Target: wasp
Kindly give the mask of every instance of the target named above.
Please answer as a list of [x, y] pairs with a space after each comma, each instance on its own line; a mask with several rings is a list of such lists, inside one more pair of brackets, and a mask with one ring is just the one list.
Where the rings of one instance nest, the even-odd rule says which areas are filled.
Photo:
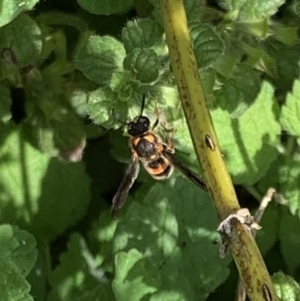
[[[179, 169], [183, 174], [201, 188], [207, 190], [203, 180], [195, 173], [174, 157], [175, 149], [171, 142], [170, 135], [168, 141], [164, 142], [162, 138], [154, 132], [159, 124], [159, 113], [157, 109], [156, 110], [157, 119], [151, 127], [149, 118], [143, 115], [145, 103], [145, 94], [142, 100], [141, 114], [128, 123], [121, 122], [127, 126], [127, 131], [130, 137], [129, 140], [129, 145], [132, 154], [131, 159], [120, 185], [113, 199], [112, 203], [111, 214], [113, 218], [117, 217], [119, 211], [125, 202], [128, 195], [129, 191], [137, 177], [140, 169], [140, 162], [151, 177], [157, 180], [165, 180], [170, 177], [175, 167]], [[166, 131], [171, 132], [174, 130], [169, 130], [165, 128]]]

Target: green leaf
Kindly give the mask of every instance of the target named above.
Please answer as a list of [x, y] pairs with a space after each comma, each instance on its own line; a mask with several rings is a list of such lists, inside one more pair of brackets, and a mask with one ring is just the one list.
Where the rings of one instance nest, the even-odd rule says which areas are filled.
[[99, 84], [105, 84], [109, 82], [113, 73], [117, 70], [122, 68], [123, 61], [125, 57], [125, 50], [123, 46], [119, 41], [112, 37], [108, 36], [98, 37], [100, 36], [91, 36], [85, 45], [79, 49], [78, 53], [76, 54], [75, 61], [76, 68], [83, 72], [84, 75], [89, 79]]
[[68, 96], [68, 100], [70, 104], [77, 114], [82, 117], [86, 117], [87, 111], [87, 94], [88, 87], [82, 87], [80, 82], [78, 82], [76, 87], [75, 87], [69, 92]]
[[279, 233], [278, 235], [280, 224], [280, 212], [278, 211], [278, 207], [274, 206], [275, 205], [270, 204], [265, 212], [261, 221], [259, 224], [262, 226], [262, 229], [256, 232], [256, 240], [260, 250], [261, 251], [263, 255], [268, 253], [274, 246], [278, 239]]
[[215, 92], [215, 96], [218, 104], [222, 109], [227, 110], [230, 114], [232, 118], [239, 118], [246, 112], [249, 107], [255, 100], [259, 92], [260, 87], [261, 83], [258, 74], [250, 67], [244, 64], [238, 64], [233, 69], [230, 78], [224, 82], [222, 87]]
[[[88, 99], [88, 108], [90, 117], [94, 123], [102, 126], [108, 129], [113, 128], [119, 128], [120, 126], [124, 127], [124, 122], [127, 122], [133, 119], [140, 114], [141, 107], [142, 101], [142, 95], [136, 93], [132, 91], [132, 96], [127, 99], [122, 99], [118, 97], [118, 94], [112, 92], [110, 88], [106, 86], [98, 89], [90, 93]], [[122, 93], [122, 90], [117, 92]], [[121, 95], [125, 96], [125, 93]]]
[[[117, 99], [117, 97], [115, 93], [111, 91], [109, 87], [104, 87], [96, 90], [92, 92], [88, 95], [88, 110], [89, 116], [95, 124], [100, 125], [106, 128], [112, 128], [117, 121], [112, 117], [113, 112]], [[126, 103], [120, 103], [118, 107], [118, 112], [117, 112], [119, 117], [119, 112], [124, 108], [124, 112], [120, 118], [125, 118], [127, 111], [127, 107]]]
[[270, 17], [276, 13], [279, 7], [285, 3], [285, 0], [264, 0], [263, 6], [261, 0], [226, 0], [224, 1], [218, 0], [220, 6], [225, 9], [231, 11], [232, 14], [238, 15], [238, 19], [241, 21], [253, 21]]
[[239, 20], [244, 21], [248, 20], [249, 21], [253, 21], [255, 20], [268, 18], [272, 16], [277, 13], [279, 7], [285, 3], [285, 0], [264, 0], [263, 6], [260, 0], [249, 0], [251, 1], [246, 1], [244, 5], [241, 8], [239, 12]]
[[212, 108], [215, 101], [214, 90], [216, 81], [217, 73], [214, 68], [210, 68], [208, 69], [204, 69], [200, 70], [200, 75], [202, 83], [203, 88], [206, 96], [207, 102], [209, 108]]
[[[47, 266], [46, 258], [45, 254], [48, 254], [45, 252], [39, 252], [36, 263], [30, 273], [26, 278], [29, 283], [31, 286], [31, 295], [34, 296], [35, 300], [45, 300], [49, 292], [49, 284], [48, 280], [49, 266]], [[47, 252], [47, 249], [43, 249], [46, 250]]]
[[115, 300], [113, 295], [112, 294], [108, 294], [106, 290], [104, 290], [102, 286], [97, 285], [92, 289], [83, 293], [82, 295], [73, 297], [72, 298], [71, 300], [78, 301], [113, 301]]
[[131, 301], [139, 301], [144, 296], [148, 294], [156, 291], [159, 284], [159, 277], [158, 273], [154, 271], [151, 267], [150, 261], [143, 257], [143, 255], [137, 249], [132, 249], [127, 252], [120, 252], [115, 255], [115, 264], [117, 268], [115, 277], [113, 281], [113, 290], [117, 301], [127, 301], [129, 296]]
[[183, 293], [175, 291], [164, 291], [160, 292], [158, 291], [157, 293], [152, 296], [151, 295], [150, 301], [162, 301], [160, 300], [169, 301], [179, 301], [186, 300], [186, 299]]
[[281, 215], [279, 236], [280, 240], [280, 250], [285, 262], [289, 269], [289, 274], [294, 274], [300, 266], [300, 259], [299, 255], [300, 245], [300, 234], [298, 230], [300, 226], [299, 218], [292, 215], [285, 210]]
[[52, 239], [82, 218], [90, 198], [89, 193], [89, 188], [90, 182], [85, 172], [85, 168], [83, 164], [66, 163], [56, 159], [52, 159], [47, 155], [40, 152], [24, 141], [22, 134], [15, 129], [6, 139], [0, 147], [0, 154], [1, 162], [0, 175], [2, 191], [0, 198], [0, 210], [2, 213], [2, 221], [18, 224], [33, 233], [38, 240], [43, 240]]
[[293, 89], [292, 92], [287, 94], [286, 102], [282, 108], [280, 118], [280, 122], [282, 125], [283, 129], [287, 131], [290, 134], [295, 136], [300, 137], [300, 80], [298, 79], [294, 81]]
[[241, 183], [251, 185], [256, 182], [264, 176], [269, 168], [271, 163], [276, 159], [278, 153], [275, 147], [279, 142], [280, 127], [277, 121], [277, 115], [278, 109], [275, 105], [273, 99], [274, 88], [269, 83], [263, 82], [260, 93], [250, 108], [238, 119], [231, 119], [229, 114], [220, 109], [214, 110], [212, 115], [216, 131], [220, 141], [222, 151], [227, 165], [235, 183]]
[[254, 36], [254, 37], [259, 39], [266, 40], [268, 37], [270, 33], [270, 29], [269, 20], [266, 18], [262, 19], [254, 20], [247, 21], [237, 22], [235, 24], [235, 29], [248, 35]]
[[0, 295], [2, 300], [9, 301], [34, 301], [34, 298], [29, 294], [30, 286], [24, 277], [20, 275], [19, 270], [16, 266], [15, 263], [10, 260], [0, 259]]
[[270, 187], [274, 187], [283, 197], [289, 207], [291, 214], [300, 216], [300, 201], [299, 190], [300, 172], [299, 161], [294, 160], [290, 158], [283, 156], [279, 156], [272, 164], [265, 178], [261, 179], [259, 183], [260, 190], [264, 193], [266, 189]]
[[291, 2], [289, 8], [289, 9], [292, 13], [292, 14], [297, 16], [300, 17], [300, 11], [299, 2], [296, 0], [295, 0]]
[[117, 71], [113, 73], [110, 85], [111, 90], [116, 93], [117, 93], [118, 98], [123, 102], [128, 101], [130, 101], [133, 96], [135, 87], [134, 83], [131, 80], [131, 75], [130, 71], [123, 70], [121, 71]]
[[[219, 237], [215, 230], [218, 223], [211, 203], [207, 194], [203, 192], [187, 179], [182, 177], [172, 178], [165, 182], [159, 183], [150, 180], [148, 174], [148, 180], [133, 198], [129, 196], [126, 206], [121, 210], [120, 219], [114, 236], [114, 251], [118, 257], [122, 250], [121, 258], [117, 257], [115, 271], [121, 281], [114, 281], [114, 292], [125, 289], [132, 292], [137, 284], [141, 283], [140, 275], [147, 277], [136, 293], [140, 298], [152, 291], [154, 300], [159, 300], [155, 295], [166, 296], [168, 301], [172, 296], [182, 296], [181, 300], [205, 300], [209, 292], [211, 292], [225, 280], [228, 274], [227, 265], [229, 261], [220, 259], [218, 253], [218, 246], [215, 242]], [[147, 273], [136, 272], [136, 270], [144, 269], [145, 264]], [[151, 277], [155, 277], [157, 282], [149, 282]], [[134, 259], [130, 260], [132, 251]]]
[[97, 250], [98, 257], [104, 258], [103, 259], [109, 267], [107, 268], [112, 269], [113, 264], [112, 260], [107, 261], [107, 258], [111, 258], [112, 253], [113, 239], [114, 235], [117, 225], [117, 221], [112, 219], [110, 212], [106, 210], [99, 217], [96, 222], [93, 223], [91, 231], [89, 233], [89, 238], [90, 244], [88, 244], [93, 246], [93, 250]]
[[195, 20], [199, 20], [199, 18], [205, 7], [204, 2], [200, 2], [196, 0], [184, 0], [184, 6], [186, 13], [188, 21], [188, 25], [189, 24]]
[[9, 260], [15, 263], [17, 268], [19, 269], [19, 273], [25, 277], [27, 276], [33, 267], [36, 261], [37, 257], [36, 242], [34, 237], [25, 230], [20, 230], [18, 227], [9, 225], [0, 225], [0, 258], [3, 260]]
[[275, 23], [273, 27], [272, 27], [274, 34], [274, 38], [283, 43], [287, 45], [294, 45], [297, 43], [298, 37], [298, 26], [289, 26], [283, 25], [279, 23]]
[[42, 50], [42, 34], [40, 29], [36, 22], [26, 14], [21, 14], [18, 18], [0, 30], [0, 49], [4, 48], [9, 47], [14, 54], [16, 58], [17, 64], [20, 67], [24, 67], [30, 64], [34, 64], [39, 56]]
[[128, 137], [121, 136], [119, 132], [115, 131], [111, 131], [109, 134], [109, 139], [112, 146], [111, 151], [112, 154], [114, 158], [115, 158], [120, 162], [128, 164], [129, 163], [131, 154], [130, 149], [128, 145]]
[[277, 171], [279, 179], [280, 187], [280, 192], [288, 202], [289, 207], [292, 214], [297, 214], [300, 218], [300, 193], [299, 189], [300, 173], [300, 166], [298, 161], [291, 159], [287, 159], [281, 158], [281, 161], [279, 162], [278, 171]]
[[274, 58], [271, 57], [260, 45], [256, 44], [253, 45], [253, 46], [243, 42], [239, 41], [238, 46], [243, 49], [247, 56], [247, 58], [245, 62], [247, 65], [251, 66], [257, 70], [260, 70], [264, 72], [273, 78], [277, 78], [278, 76], [277, 67], [277, 63]]
[[131, 71], [135, 78], [141, 82], [146, 83], [150, 83], [157, 79], [159, 72], [159, 68], [160, 66], [158, 57], [154, 50], [150, 49], [144, 49], [136, 48], [129, 54], [127, 56], [124, 61], [124, 69]]
[[198, 22], [192, 22], [189, 26], [191, 30], [191, 37], [193, 41], [193, 46], [198, 66], [198, 68], [203, 68], [207, 67], [211, 65], [224, 53], [225, 49], [223, 41], [220, 38], [209, 25]]
[[300, 299], [300, 289], [299, 285], [294, 279], [289, 276], [286, 275], [281, 272], [280, 272], [273, 275], [272, 278], [278, 298], [282, 301], [299, 301]]
[[246, 0], [217, 0], [219, 6], [225, 10], [231, 11], [235, 11], [241, 9], [245, 3], [248, 1]]
[[237, 64], [242, 60], [242, 56], [243, 54], [237, 46], [235, 45], [225, 36], [224, 42], [225, 44], [225, 51], [223, 55], [218, 57], [218, 59], [214, 62], [213, 67], [219, 74], [225, 78], [230, 78], [232, 71], [236, 65]]
[[21, 124], [24, 136], [31, 144], [40, 150], [54, 157], [58, 156], [72, 162], [81, 162], [83, 150], [85, 147], [85, 129], [81, 120], [72, 110], [62, 110], [65, 108], [61, 108], [60, 112], [51, 120], [47, 119], [47, 117], [42, 115], [36, 115], [33, 122]]
[[137, 19], [139, 20], [129, 21], [126, 26], [122, 31], [122, 39], [127, 53], [131, 52], [136, 48], [151, 48], [156, 51], [157, 54], [161, 54], [165, 52], [164, 48], [163, 39], [163, 30], [157, 21], [146, 19]]
[[199, 172], [199, 164], [196, 158], [196, 154], [195, 154], [192, 141], [187, 124], [184, 118], [180, 118], [182, 119], [176, 120], [177, 121], [171, 123], [172, 127], [176, 130], [173, 139], [174, 145], [176, 146], [175, 150], [175, 154], [177, 158], [181, 160], [184, 163], [189, 165], [189, 167], [196, 168], [196, 172]]
[[273, 78], [274, 85], [277, 89], [278, 93], [286, 94], [287, 92], [291, 90], [294, 83], [295, 79], [299, 78], [300, 70], [300, 63], [299, 52], [300, 48], [298, 43], [293, 46], [288, 47], [281, 43], [274, 40], [270, 40], [268, 44], [267, 42], [264, 46], [269, 55], [276, 61], [277, 65], [278, 77]]
[[77, 0], [77, 3], [84, 9], [92, 14], [105, 15], [110, 15], [112, 14], [124, 12], [124, 11], [129, 9], [133, 4], [134, 0], [103, 0], [99, 1], [95, 0], [92, 1], [88, 0]]
[[53, 289], [47, 301], [56, 300], [73, 300], [80, 295], [86, 295], [82, 300], [83, 300], [89, 296], [89, 292], [97, 288], [101, 288], [97, 296], [103, 295], [105, 298], [100, 300], [112, 300], [112, 296], [113, 296], [110, 283], [105, 274], [106, 271], [101, 268], [102, 259], [93, 256], [89, 250], [84, 239], [78, 234], [73, 234], [68, 244], [68, 251], [63, 254], [60, 259], [60, 265], [54, 270], [50, 276], [50, 283]]
[[1, 5], [2, 9], [0, 11], [0, 27], [2, 27], [7, 24], [14, 20], [21, 12], [25, 12], [31, 10], [35, 5], [38, 1], [39, 0], [30, 0], [26, 1], [18, 0], [1, 0]]
[[4, 85], [0, 84], [0, 93], [1, 97], [0, 108], [0, 120], [5, 123], [7, 123], [11, 118], [11, 103], [10, 90], [6, 87]]
[[83, 123], [79, 116], [69, 107], [65, 109], [62, 105], [60, 114], [58, 111], [50, 122], [49, 122], [54, 135], [53, 138], [55, 145], [60, 151], [60, 152], [69, 151], [77, 147], [78, 145], [85, 144], [85, 133]]
[[30, 76], [26, 77], [26, 93], [25, 110], [27, 114], [27, 120], [21, 124], [24, 136], [28, 141], [37, 148], [53, 156], [59, 156], [74, 162], [80, 161], [85, 144], [85, 140], [86, 136], [84, 123], [80, 117], [71, 106], [69, 101], [62, 92], [63, 86], [63, 78], [52, 72], [47, 69], [39, 74], [43, 80], [38, 81]]

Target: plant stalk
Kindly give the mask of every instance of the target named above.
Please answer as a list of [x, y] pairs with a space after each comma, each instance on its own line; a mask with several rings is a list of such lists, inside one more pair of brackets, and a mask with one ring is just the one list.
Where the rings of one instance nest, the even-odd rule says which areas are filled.
[[[220, 222], [224, 221], [228, 216], [237, 212], [240, 208], [231, 179], [223, 159], [218, 141], [207, 105], [198, 70], [192, 46], [184, 7], [182, 0], [161, 0], [161, 5], [162, 15], [171, 62], [172, 67], [179, 92], [182, 104], [197, 157], [202, 169], [205, 182], [217, 212], [218, 218]], [[255, 301], [278, 300], [271, 280], [259, 250], [249, 228], [245, 225], [237, 220], [230, 223], [230, 232], [223, 236], [227, 244], [230, 248], [234, 259], [246, 289], [249, 299]]]

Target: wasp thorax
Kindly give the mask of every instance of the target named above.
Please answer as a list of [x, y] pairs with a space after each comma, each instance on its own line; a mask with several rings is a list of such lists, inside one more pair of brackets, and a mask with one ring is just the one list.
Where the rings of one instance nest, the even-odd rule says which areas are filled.
[[139, 136], [149, 131], [150, 127], [150, 119], [144, 116], [139, 116], [133, 121], [128, 124], [128, 134], [135, 137], [138, 136]]

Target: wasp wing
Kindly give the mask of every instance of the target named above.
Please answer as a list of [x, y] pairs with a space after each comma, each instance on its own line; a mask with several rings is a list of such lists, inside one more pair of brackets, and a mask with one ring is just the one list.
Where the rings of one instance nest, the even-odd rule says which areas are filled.
[[114, 197], [112, 202], [111, 215], [113, 218], [117, 218], [118, 212], [125, 202], [128, 195], [129, 191], [137, 177], [139, 173], [140, 168], [139, 161], [137, 157], [133, 156], [127, 168], [123, 178], [119, 187]]
[[182, 163], [177, 159], [175, 157], [173, 154], [173, 152], [169, 152], [166, 150], [165, 149], [163, 153], [166, 158], [178, 169], [189, 179], [195, 184], [205, 191], [207, 191], [207, 187], [203, 180], [201, 179], [199, 175], [198, 175]]

